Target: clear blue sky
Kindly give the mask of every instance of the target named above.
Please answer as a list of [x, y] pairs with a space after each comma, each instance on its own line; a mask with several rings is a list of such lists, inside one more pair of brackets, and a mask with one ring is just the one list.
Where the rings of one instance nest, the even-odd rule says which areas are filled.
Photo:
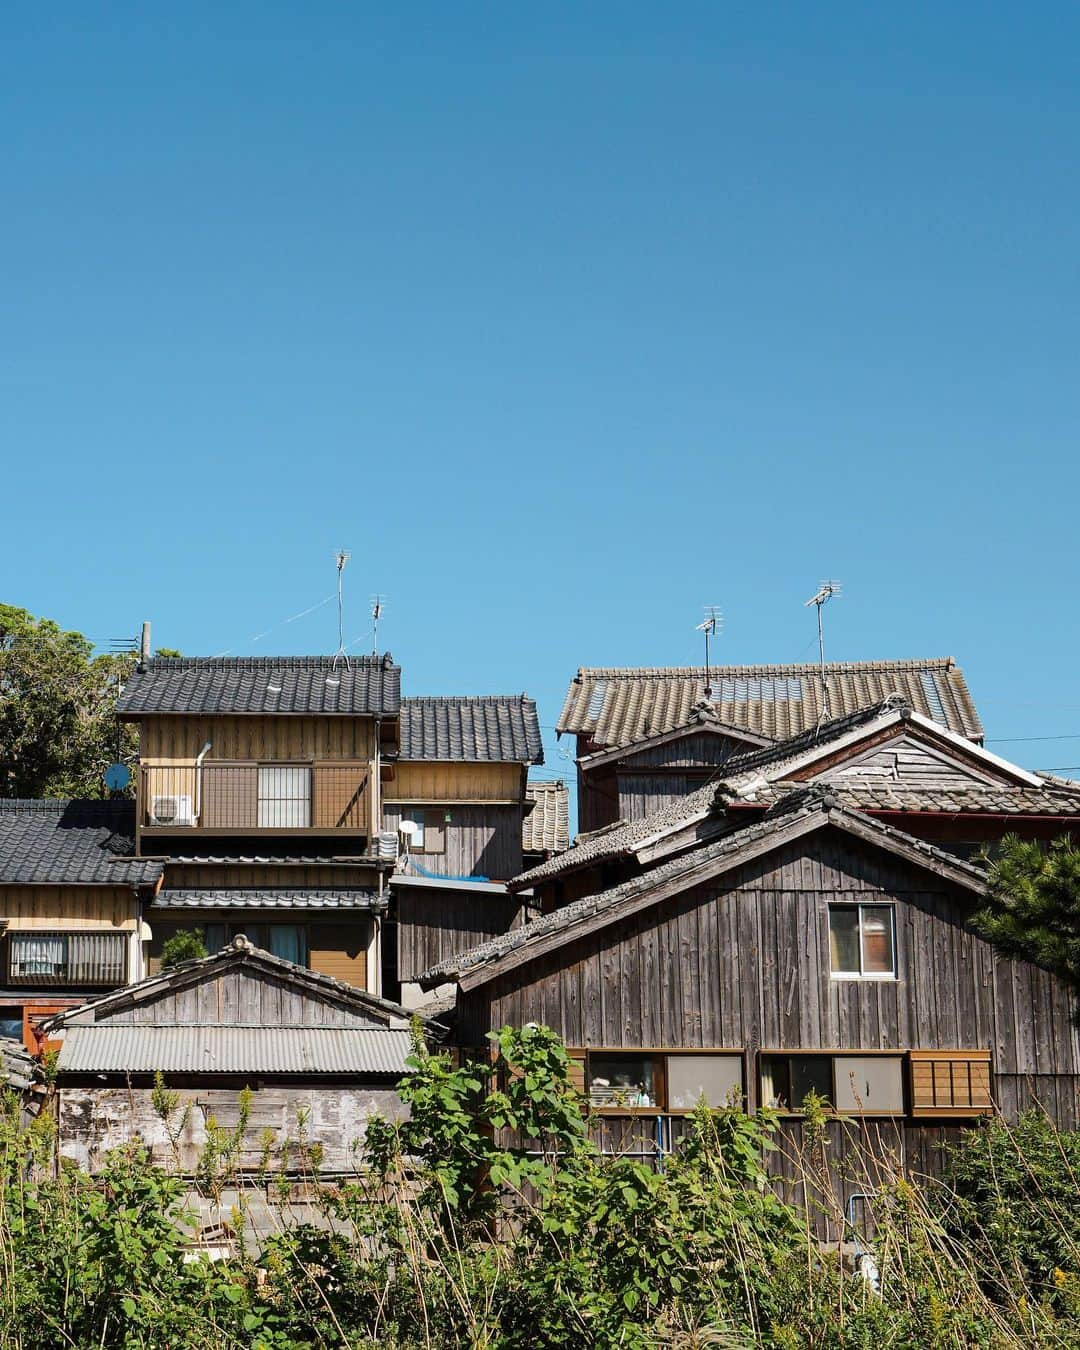
[[412, 693], [528, 690], [549, 727], [578, 664], [678, 664], [698, 661], [701, 605], [716, 602], [726, 614], [721, 660], [801, 660], [813, 655], [813, 613], [802, 606], [822, 576], [840, 577], [846, 592], [828, 611], [829, 656], [838, 659], [954, 654], [965, 668], [991, 737], [1077, 736], [992, 746], [1030, 765], [1080, 765], [1077, 606], [1080, 10], [1074, 5], [344, 4], [9, 5], [0, 32], [3, 598], [105, 640], [153, 619], [155, 640], [191, 654], [332, 651], [338, 639], [332, 606], [250, 640], [332, 592], [334, 548], [348, 547], [346, 638], [364, 634], [369, 594], [388, 595], [383, 632]]

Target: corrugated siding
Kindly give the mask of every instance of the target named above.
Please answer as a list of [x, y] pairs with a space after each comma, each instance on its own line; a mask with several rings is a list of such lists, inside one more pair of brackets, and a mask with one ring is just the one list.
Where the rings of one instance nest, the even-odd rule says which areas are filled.
[[115, 1025], [69, 1027], [60, 1051], [58, 1066], [60, 1073], [211, 1074], [404, 1074], [405, 1060], [411, 1049], [410, 1033], [404, 1029], [328, 1028], [296, 1028], [229, 1026], [174, 1027]]

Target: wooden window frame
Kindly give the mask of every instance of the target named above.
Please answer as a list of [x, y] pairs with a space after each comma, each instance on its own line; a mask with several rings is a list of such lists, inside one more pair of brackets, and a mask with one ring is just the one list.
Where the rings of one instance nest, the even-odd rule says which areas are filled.
[[[764, 1059], [769, 1058], [803, 1059], [812, 1058], [826, 1058], [830, 1060], [832, 1083], [832, 1099], [827, 1110], [839, 1118], [871, 1117], [895, 1120], [907, 1117], [910, 1113], [910, 1100], [908, 1090], [910, 1074], [904, 1071], [911, 1052], [901, 1049], [846, 1047], [808, 1049], [763, 1048], [758, 1052], [756, 1081], [759, 1103], [764, 1103], [763, 1077]], [[835, 1103], [837, 1092], [835, 1060], [846, 1058], [886, 1058], [899, 1060], [903, 1103], [899, 1110], [840, 1110]], [[772, 1109], [785, 1118], [803, 1118], [805, 1113], [801, 1108], [788, 1106]]]
[[[664, 1115], [683, 1117], [691, 1115], [695, 1107], [671, 1108], [668, 1104], [668, 1059], [680, 1057], [716, 1057], [739, 1060], [743, 1110], [747, 1101], [746, 1087], [747, 1071], [745, 1047], [644, 1046], [640, 1047], [610, 1046], [567, 1047], [567, 1052], [572, 1062], [581, 1064], [581, 1091], [589, 1110], [601, 1116], [649, 1116]], [[654, 1094], [657, 1098], [657, 1104], [652, 1106], [633, 1106], [625, 1105], [603, 1106], [590, 1101], [590, 1068], [589, 1059], [591, 1055], [648, 1058], [658, 1061], [659, 1071], [654, 1068]]]
[[[837, 981], [878, 982], [896, 982], [899, 978], [899, 966], [897, 940], [896, 909], [895, 901], [829, 901], [828, 913], [830, 940], [830, 979]], [[864, 909], [886, 909], [889, 913], [891, 933], [892, 970], [888, 972], [868, 972], [863, 969], [865, 964], [864, 949], [863, 914]], [[859, 972], [844, 972], [832, 970], [831, 935], [831, 922], [834, 911], [857, 910], [859, 921]]]

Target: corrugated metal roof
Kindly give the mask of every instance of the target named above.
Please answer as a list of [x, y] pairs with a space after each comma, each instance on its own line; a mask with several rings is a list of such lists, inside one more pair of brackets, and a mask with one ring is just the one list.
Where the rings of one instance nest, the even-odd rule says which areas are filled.
[[378, 897], [374, 891], [364, 889], [296, 890], [283, 888], [189, 889], [170, 889], [162, 889], [154, 898], [150, 907], [164, 909], [198, 909], [221, 908], [258, 909], [306, 909], [365, 910], [377, 907]]
[[67, 1027], [57, 1063], [59, 1073], [178, 1074], [403, 1075], [407, 1070], [405, 1060], [412, 1050], [409, 1030], [375, 1028], [220, 1026], [179, 1027], [119, 1024]]
[[525, 800], [535, 802], [531, 811], [526, 812], [523, 819], [523, 852], [528, 853], [559, 853], [569, 848], [569, 794], [566, 784], [561, 781], [527, 783]]
[[403, 761], [453, 761], [543, 763], [543, 749], [535, 701], [522, 694], [510, 695], [414, 697], [404, 699], [401, 706], [399, 759]]
[[154, 883], [163, 873], [161, 861], [136, 860], [130, 856], [134, 851], [134, 802], [127, 800], [11, 799], [0, 801], [0, 883], [125, 885]]
[[[600, 746], [621, 746], [689, 724], [694, 707], [705, 699], [705, 683], [702, 668], [581, 668], [570, 686], [556, 730], [587, 736]], [[833, 718], [878, 705], [896, 693], [905, 698], [912, 708], [970, 739], [980, 739], [982, 726], [961, 671], [951, 658], [827, 663], [830, 713]], [[710, 674], [711, 704], [720, 723], [781, 740], [815, 728], [822, 713], [819, 667], [812, 663], [714, 667]]]
[[339, 657], [152, 658], [132, 673], [117, 703], [117, 714], [124, 718], [158, 713], [255, 714], [396, 715], [400, 707], [400, 668], [387, 656], [350, 657], [346, 665]]

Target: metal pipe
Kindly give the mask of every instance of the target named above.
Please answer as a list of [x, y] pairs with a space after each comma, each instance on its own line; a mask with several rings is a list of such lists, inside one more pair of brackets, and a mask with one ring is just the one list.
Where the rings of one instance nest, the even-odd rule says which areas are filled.
[[193, 823], [198, 824], [201, 814], [201, 789], [203, 760], [212, 747], [212, 743], [208, 741], [203, 746], [196, 758], [195, 765], [195, 796], [193, 816]]

